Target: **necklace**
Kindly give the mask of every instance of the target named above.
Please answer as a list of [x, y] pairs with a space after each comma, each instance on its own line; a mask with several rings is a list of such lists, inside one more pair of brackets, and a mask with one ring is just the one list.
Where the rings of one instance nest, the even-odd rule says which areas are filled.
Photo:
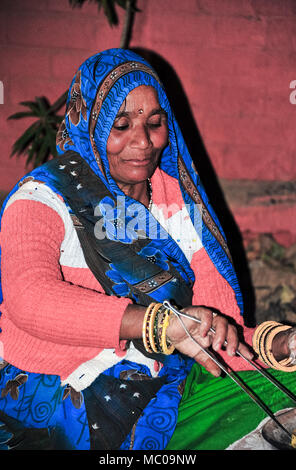
[[148, 185], [149, 198], [148, 211], [150, 211], [151, 210], [153, 202], [152, 195], [152, 185], [150, 179], [150, 178], [147, 179]]

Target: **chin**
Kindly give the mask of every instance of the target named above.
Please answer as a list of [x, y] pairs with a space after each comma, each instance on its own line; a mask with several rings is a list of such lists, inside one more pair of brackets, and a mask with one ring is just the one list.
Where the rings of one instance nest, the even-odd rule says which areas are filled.
[[130, 184], [136, 184], [144, 181], [151, 177], [155, 170], [155, 168], [147, 167], [141, 167], [143, 168], [132, 169], [123, 176], [126, 176], [126, 180], [130, 182]]

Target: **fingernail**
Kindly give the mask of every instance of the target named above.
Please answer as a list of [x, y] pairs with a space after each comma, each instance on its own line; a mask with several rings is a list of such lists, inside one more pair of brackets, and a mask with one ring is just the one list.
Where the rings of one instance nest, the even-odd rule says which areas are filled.
[[218, 351], [221, 345], [221, 342], [218, 342], [214, 344], [213, 347], [215, 351]]

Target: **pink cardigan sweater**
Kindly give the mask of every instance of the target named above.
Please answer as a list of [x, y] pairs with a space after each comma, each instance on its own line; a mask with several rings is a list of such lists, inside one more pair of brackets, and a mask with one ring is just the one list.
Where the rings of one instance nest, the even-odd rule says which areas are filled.
[[[4, 359], [23, 370], [58, 375], [63, 379], [73, 372], [79, 365], [93, 358], [106, 348], [114, 348], [118, 355], [124, 355], [125, 342], [120, 341], [119, 332], [123, 314], [131, 300], [107, 295], [86, 265], [63, 265], [62, 251], [65, 238], [65, 221], [55, 209], [35, 198], [29, 196], [36, 188], [30, 187], [27, 192], [28, 197], [21, 197], [10, 204], [6, 209], [3, 216], [0, 242], [2, 253], [2, 284], [4, 301], [1, 306], [0, 326], [2, 330], [0, 337], [2, 343]], [[213, 307], [234, 318], [239, 325], [243, 324], [236, 302], [233, 290], [217, 271], [202, 247], [192, 255], [191, 267], [197, 275], [194, 287], [193, 304]], [[183, 202], [177, 182], [159, 170], [152, 177], [153, 198], [154, 204], [167, 204], [178, 203], [182, 208]], [[227, 362], [235, 369], [244, 369], [247, 365], [237, 357], [233, 358], [224, 355]], [[245, 338], [250, 344], [253, 331], [245, 328]], [[73, 259], [78, 248], [73, 246]]]

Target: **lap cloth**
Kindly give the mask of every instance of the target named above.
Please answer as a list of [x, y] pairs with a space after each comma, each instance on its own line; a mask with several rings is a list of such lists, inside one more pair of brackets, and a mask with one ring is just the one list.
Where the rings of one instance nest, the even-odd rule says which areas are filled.
[[[179, 408], [178, 420], [174, 435], [167, 446], [167, 450], [223, 450], [255, 429], [267, 416], [229, 377], [216, 378], [199, 366], [195, 364], [187, 379], [183, 396]], [[294, 402], [285, 395], [256, 371], [244, 371], [237, 374], [261, 399], [273, 413], [286, 408], [295, 406]], [[288, 389], [296, 394], [296, 374], [269, 370], [272, 375]]]
[[[0, 420], [0, 451], [8, 448], [23, 449], [51, 449], [55, 448], [72, 449], [90, 449], [91, 427], [96, 430], [95, 420], [90, 427], [90, 418], [96, 418], [95, 405], [92, 412], [88, 414], [89, 398], [65, 387], [60, 387], [58, 377], [38, 374], [30, 374], [29, 378], [21, 372], [9, 366], [1, 371], [1, 401], [6, 403], [5, 411], [9, 412], [9, 416], [1, 411]], [[177, 423], [174, 433], [165, 450], [223, 450], [250, 433], [266, 418], [266, 414], [228, 377], [215, 378], [202, 367], [195, 364], [188, 376], [179, 408]], [[273, 413], [294, 406], [294, 402], [255, 371], [244, 371], [237, 374], [260, 397]], [[136, 425], [149, 425], [151, 432], [145, 439], [145, 450], [157, 450], [157, 441], [153, 435], [153, 427], [158, 430], [158, 435], [162, 433], [165, 441], [165, 434], [171, 420], [170, 413], [170, 400], [175, 400], [168, 386], [164, 391], [167, 397], [167, 412], [157, 416], [157, 399], [153, 399], [154, 408], [148, 407], [146, 412]], [[295, 394], [296, 390], [295, 372], [290, 374], [271, 370], [270, 373]], [[127, 449], [134, 437], [129, 435], [126, 441], [122, 444], [121, 449]], [[108, 405], [106, 397], [110, 391], [106, 382], [106, 393], [97, 403], [98, 407], [104, 399]], [[127, 381], [121, 380], [122, 393], [126, 393]], [[38, 400], [38, 389], [42, 390], [43, 401]], [[90, 392], [93, 398], [96, 394], [95, 388]]]

